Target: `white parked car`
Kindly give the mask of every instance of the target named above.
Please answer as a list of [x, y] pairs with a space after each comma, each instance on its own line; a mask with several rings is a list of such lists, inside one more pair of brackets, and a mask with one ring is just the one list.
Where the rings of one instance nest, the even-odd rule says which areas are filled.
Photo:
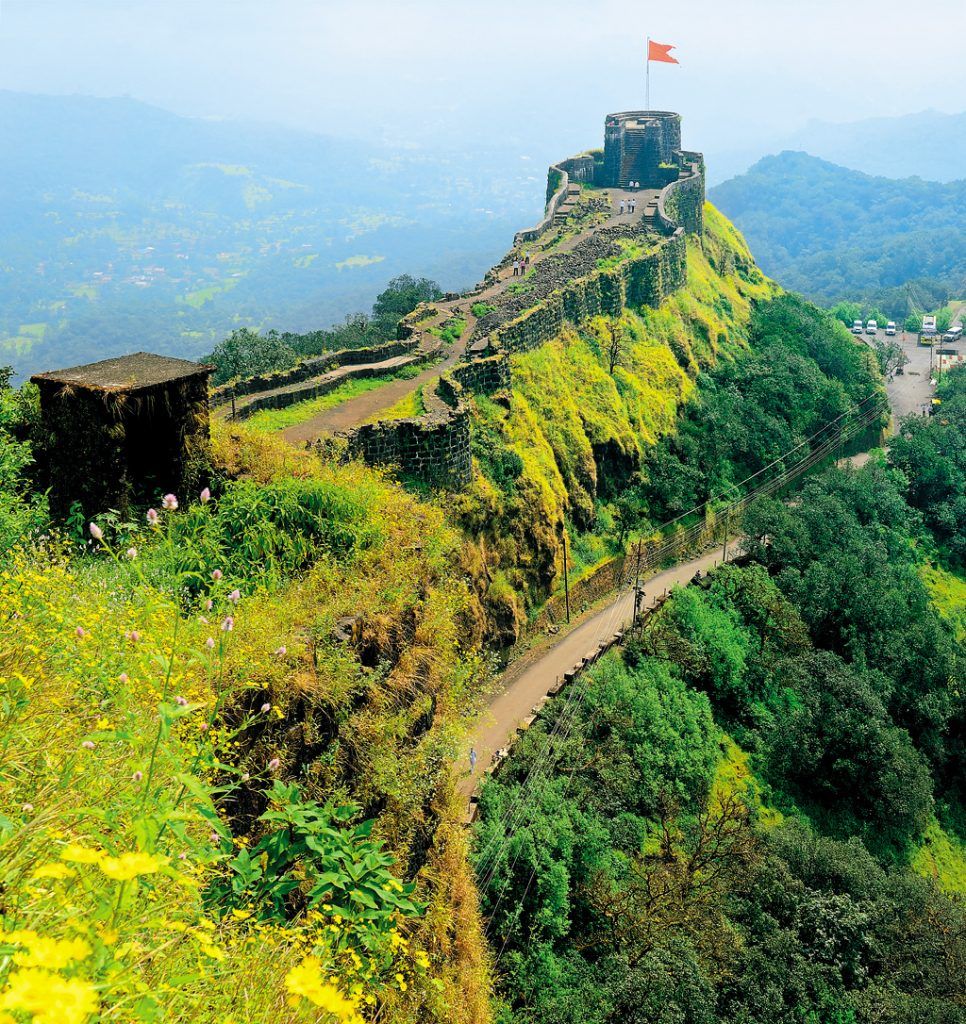
[[855, 319], [853, 323], [851, 330], [852, 333], [856, 335], [861, 335], [863, 332], [863, 321], [860, 319]]
[[866, 333], [869, 335], [874, 335], [877, 333], [878, 327], [877, 321], [873, 319], [869, 319], [866, 325]]
[[897, 331], [896, 324], [894, 321], [889, 321], [886, 326], [885, 331], [886, 336], [892, 336], [896, 335]]

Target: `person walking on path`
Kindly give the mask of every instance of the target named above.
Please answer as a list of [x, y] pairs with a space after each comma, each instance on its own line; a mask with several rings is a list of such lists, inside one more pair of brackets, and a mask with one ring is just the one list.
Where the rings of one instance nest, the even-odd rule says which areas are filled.
[[620, 204], [620, 209], [619, 211], [620, 215], [624, 215], [625, 211], [625, 199], [621, 197]]
[[471, 772], [475, 772], [477, 761], [477, 754], [475, 750], [475, 747], [471, 747], [469, 754], [469, 757]]
[[520, 270], [520, 262], [518, 259], [514, 259], [513, 264], [513, 276], [515, 277], [519, 276]]

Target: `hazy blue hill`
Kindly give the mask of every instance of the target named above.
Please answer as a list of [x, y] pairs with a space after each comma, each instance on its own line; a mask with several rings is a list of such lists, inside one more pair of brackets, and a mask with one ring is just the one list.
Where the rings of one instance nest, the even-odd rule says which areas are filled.
[[[20, 374], [140, 347], [192, 356], [211, 349], [213, 342], [241, 323], [302, 331], [326, 326], [353, 310], [366, 308], [390, 277], [403, 271], [436, 277], [448, 289], [473, 283], [508, 243], [513, 230], [538, 213], [543, 183], [483, 151], [388, 150], [362, 141], [329, 138], [266, 125], [183, 118], [134, 100], [26, 95], [0, 91], [0, 364], [11, 362]], [[488, 169], [502, 165], [506, 169], [495, 177]]]
[[786, 152], [760, 160], [748, 172], [712, 188], [709, 198], [742, 229], [762, 268], [784, 285], [820, 301], [871, 297], [916, 278], [936, 279], [958, 295], [966, 291], [966, 181], [938, 183], [911, 177], [899, 180], [872, 176], [835, 165], [802, 152]]
[[788, 140], [784, 148], [799, 149], [837, 164], [871, 174], [895, 178], [918, 176], [927, 180], [945, 182], [966, 178], [966, 113], [949, 114], [929, 110], [897, 117], [877, 117], [849, 123], [834, 123], [816, 120], [810, 122]]

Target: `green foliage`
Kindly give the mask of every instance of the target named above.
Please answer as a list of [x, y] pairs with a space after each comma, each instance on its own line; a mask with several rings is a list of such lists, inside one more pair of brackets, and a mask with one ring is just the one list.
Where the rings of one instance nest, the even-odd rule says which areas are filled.
[[430, 332], [438, 337], [446, 344], [451, 344], [459, 339], [462, 335], [466, 327], [466, 322], [465, 318], [459, 317], [452, 317], [438, 327], [431, 327]]
[[225, 874], [211, 882], [205, 895], [206, 903], [221, 917], [234, 909], [253, 912], [259, 920], [282, 922], [319, 907], [353, 924], [365, 923], [370, 931], [387, 933], [400, 917], [415, 917], [421, 910], [410, 898], [416, 886], [399, 884], [393, 873], [394, 859], [382, 851], [383, 843], [371, 840], [372, 819], [350, 828], [349, 824], [361, 811], [356, 805], [337, 807], [302, 799], [298, 786], [276, 780], [266, 795], [272, 806], [257, 819], [265, 829], [255, 846], [244, 848], [226, 864]]
[[367, 509], [344, 489], [321, 480], [289, 478], [262, 485], [247, 480], [227, 484], [221, 494], [208, 503], [194, 503], [179, 516], [168, 519], [169, 543], [147, 549], [142, 556], [148, 573], [162, 579], [176, 572], [186, 588], [194, 593], [208, 588], [213, 567], [224, 573], [220, 590], [233, 581], [251, 580], [253, 566], [258, 566], [260, 583], [272, 587], [326, 555], [345, 558], [379, 541], [380, 529], [367, 515]]
[[375, 345], [396, 338], [397, 323], [420, 303], [440, 298], [442, 294], [437, 282], [404, 274], [392, 279], [375, 300], [371, 316], [361, 313], [347, 315], [344, 324], [327, 329], [301, 333], [270, 331], [263, 333], [251, 328], [241, 328], [234, 331], [214, 349], [206, 359], [217, 366], [211, 381], [216, 385], [232, 380], [293, 366], [300, 357], [319, 355], [329, 351]]
[[[484, 905], [504, 957], [504, 1021], [543, 1024], [703, 1021], [709, 1024], [802, 1024], [821, 1021], [876, 1024], [884, 1008], [893, 1020], [954, 1021], [963, 995], [957, 966], [966, 954], [966, 919], [959, 892], [964, 864], [958, 827], [963, 699], [966, 683], [951, 627], [940, 618], [921, 579], [919, 526], [902, 497], [904, 476], [874, 461], [860, 471], [834, 470], [808, 484], [792, 506], [767, 501], [746, 521], [750, 562], [720, 567], [701, 583], [675, 592], [663, 611], [624, 647], [622, 663], [611, 654], [590, 672], [572, 731], [561, 727], [551, 768], [542, 739], [577, 698], [564, 696], [522, 739], [499, 776], [484, 789], [478, 837]], [[707, 694], [718, 721], [741, 745], [724, 736], [715, 752], [713, 726], [697, 740], [675, 725], [693, 694]], [[681, 743], [718, 761], [711, 786], [704, 761], [690, 766], [681, 757]], [[648, 706], [649, 682], [674, 701], [656, 715]], [[527, 815], [512, 818], [526, 799]]]
[[938, 297], [960, 287], [966, 273], [966, 261], [959, 240], [966, 223], [966, 181], [942, 183], [914, 178], [896, 180], [866, 175], [799, 152], [786, 152], [762, 159], [746, 173], [711, 189], [711, 198], [744, 232], [762, 268], [786, 287], [799, 291], [816, 301], [859, 300], [866, 306], [882, 305], [897, 322], [915, 310], [933, 308]]
[[489, 303], [482, 301], [476, 301], [471, 306], [471, 311], [474, 316], [478, 318], [481, 318], [494, 311], [497, 307]]
[[855, 343], [839, 322], [797, 296], [784, 295], [755, 307], [750, 324], [751, 353], [721, 364], [699, 377], [695, 400], [688, 404], [677, 432], [662, 438], [648, 455], [644, 467], [645, 480], [622, 498], [628, 520], [642, 519], [647, 509], [651, 522], [661, 522], [686, 512], [718, 494], [734, 494], [733, 485], [775, 463], [786, 452], [803, 445], [811, 435], [849, 411], [879, 387], [868, 351]]
[[946, 374], [938, 390], [941, 404], [931, 418], [907, 416], [890, 446], [889, 461], [904, 473], [908, 482], [904, 495], [911, 505], [920, 511], [944, 553], [954, 566], [966, 566], [966, 369], [959, 367]]
[[417, 279], [408, 274], [402, 274], [392, 279], [373, 304], [372, 315], [378, 331], [390, 337], [394, 335], [397, 322], [423, 302], [431, 302], [442, 297], [443, 293], [436, 282], [426, 278]]
[[13, 391], [9, 386], [11, 371], [9, 367], [0, 367], [0, 560], [16, 545], [44, 527], [47, 521], [46, 500], [30, 491], [28, 472], [33, 462], [32, 449], [29, 442], [17, 438], [29, 430], [34, 419], [32, 403], [36, 390], [29, 385], [21, 391]]
[[216, 346], [208, 358], [215, 367], [211, 382], [217, 386], [231, 380], [248, 377], [294, 365], [296, 358], [295, 350], [275, 331], [269, 331], [263, 334], [249, 328], [242, 328], [234, 331], [223, 341]]

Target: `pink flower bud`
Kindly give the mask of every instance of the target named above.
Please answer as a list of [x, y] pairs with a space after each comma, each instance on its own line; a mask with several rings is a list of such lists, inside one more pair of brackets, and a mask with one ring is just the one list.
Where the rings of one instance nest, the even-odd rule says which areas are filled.
[[77, 626], [75, 630], [75, 635], [80, 638], [82, 638], [87, 635], [87, 631], [81, 626]]
[[280, 766], [281, 763], [279, 758], [276, 757], [270, 760], [268, 764], [268, 768], [273, 771], [277, 770]]
[[27, 802], [22, 805], [22, 811], [26, 813], [30, 813], [34, 811], [34, 807], [31, 803]]
[[140, 633], [136, 630], [132, 630], [126, 634], [126, 638], [130, 641], [135, 643], [140, 640]]
[[178, 855], [178, 859], [183, 861], [187, 859], [187, 853], [183, 851]]
[[96, 541], [101, 541], [103, 538], [103, 532], [99, 526], [95, 523], [91, 522], [89, 525], [89, 531], [92, 538]]
[[208, 623], [208, 619], [204, 616], [199, 616], [199, 623], [207, 625]]
[[121, 673], [118, 678], [119, 682], [126, 685], [129, 679], [129, 678], [127, 673]]
[[164, 510], [171, 511], [177, 510], [179, 505], [177, 497], [172, 493], [167, 493], [162, 500], [162, 507]]
[[227, 616], [223, 621], [221, 625], [222, 632], [229, 632], [233, 630], [234, 624], [234, 620], [232, 616]]
[[132, 774], [132, 780], [136, 783], [142, 782], [143, 774], [139, 769]]
[[287, 649], [283, 644], [277, 648], [275, 652], [275, 656], [280, 657], [284, 657], [287, 653]]
[[241, 593], [237, 588], [228, 594], [228, 599], [231, 603], [236, 604], [240, 601], [241, 597]]
[[132, 546], [126, 551], [125, 555], [128, 560], [132, 560], [136, 559], [138, 553], [136, 547]]
[[205, 722], [201, 722], [199, 726], [200, 731], [205, 732], [209, 730], [209, 724]]
[[211, 497], [211, 493], [209, 488], [205, 486], [200, 493], [200, 499], [202, 503], [207, 503]]
[[149, 525], [153, 526], [158, 524], [159, 518], [159, 513], [153, 508], [149, 508], [146, 514], [146, 519]]
[[212, 650], [215, 646], [215, 642], [213, 638], [210, 637], [205, 640], [205, 646], [208, 650]]
[[204, 606], [207, 611], [211, 611], [213, 607], [213, 599], [207, 599]]
[[87, 750], [95, 750], [95, 742], [88, 740], [82, 742], [81, 746]]
[[179, 695], [174, 698], [176, 704], [183, 707], [187, 705], [188, 703], [187, 699]]
[[268, 701], [261, 706], [261, 713], [266, 714], [271, 710], [272, 705]]
[[220, 569], [216, 568], [211, 573], [211, 578], [216, 581], [220, 580], [222, 578], [223, 574]]
[[210, 841], [216, 845], [220, 844], [220, 836], [215, 832], [213, 830], [210, 834]]

